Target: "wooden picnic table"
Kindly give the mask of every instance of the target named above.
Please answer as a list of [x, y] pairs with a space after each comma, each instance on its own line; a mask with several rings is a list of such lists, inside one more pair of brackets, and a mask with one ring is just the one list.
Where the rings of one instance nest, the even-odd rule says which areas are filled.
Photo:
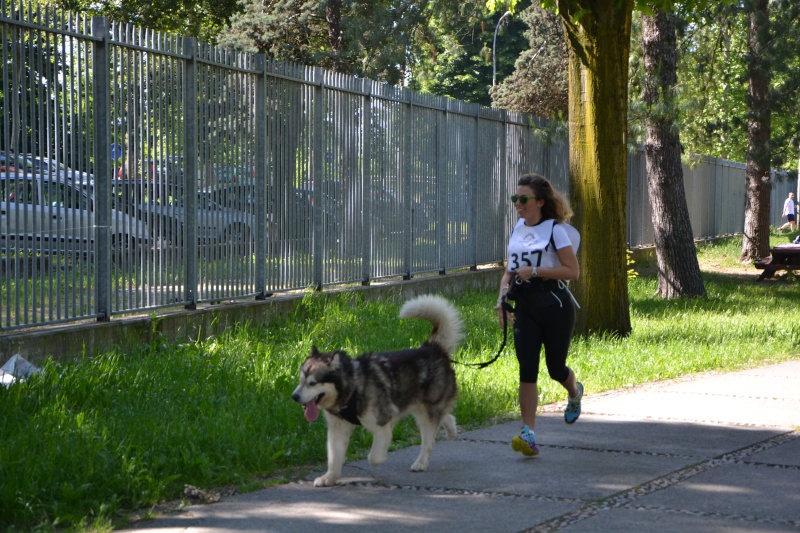
[[800, 245], [792, 244], [777, 245], [771, 249], [771, 256], [756, 262], [755, 267], [763, 270], [757, 281], [760, 281], [766, 278], [771, 278], [777, 271], [784, 270], [793, 270], [800, 269]]

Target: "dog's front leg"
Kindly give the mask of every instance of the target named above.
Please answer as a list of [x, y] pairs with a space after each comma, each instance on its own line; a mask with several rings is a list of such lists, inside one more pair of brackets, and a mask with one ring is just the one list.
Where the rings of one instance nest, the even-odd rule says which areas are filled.
[[341, 476], [342, 469], [346, 458], [346, 453], [351, 435], [355, 426], [344, 420], [334, 415], [330, 415], [326, 412], [326, 420], [328, 429], [327, 434], [328, 471], [323, 475], [314, 480], [314, 487], [333, 486]]

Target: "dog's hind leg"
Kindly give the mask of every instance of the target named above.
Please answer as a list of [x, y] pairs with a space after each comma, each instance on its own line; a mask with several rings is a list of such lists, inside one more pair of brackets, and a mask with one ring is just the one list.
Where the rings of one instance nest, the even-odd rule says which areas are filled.
[[457, 439], [457, 434], [456, 421], [455, 417], [451, 414], [446, 414], [442, 420], [442, 425], [445, 429], [447, 434], [447, 439], [452, 440]]
[[386, 461], [388, 450], [391, 444], [393, 433], [393, 424], [389, 423], [383, 426], [376, 426], [373, 428], [369, 428], [373, 435], [373, 440], [371, 449], [368, 456], [368, 463], [372, 466], [377, 466], [382, 464]]
[[327, 437], [328, 471], [323, 475], [314, 480], [314, 487], [333, 486], [341, 476], [342, 469], [346, 458], [346, 453], [351, 435], [355, 426], [344, 420], [334, 415], [330, 415], [326, 412], [326, 420], [328, 428]]
[[[420, 431], [421, 439], [421, 449], [418, 457], [411, 467], [412, 472], [422, 472], [427, 470], [435, 443], [436, 434], [439, 428], [440, 422], [432, 420], [427, 413], [414, 413], [413, 415]], [[453, 416], [453, 423], [456, 421]]]

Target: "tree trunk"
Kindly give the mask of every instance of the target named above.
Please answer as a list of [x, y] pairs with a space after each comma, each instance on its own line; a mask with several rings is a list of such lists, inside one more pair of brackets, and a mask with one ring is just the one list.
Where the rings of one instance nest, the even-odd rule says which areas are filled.
[[698, 263], [684, 187], [681, 159], [681, 146], [675, 123], [674, 88], [677, 82], [677, 51], [674, 14], [656, 11], [653, 17], [642, 16], [642, 41], [645, 71], [644, 80], [644, 100], [648, 107], [646, 126], [647, 138], [645, 148], [649, 195], [652, 211], [658, 271], [658, 295], [664, 298], [705, 295], [705, 290]]
[[745, 262], [753, 262], [770, 255], [769, 230], [770, 198], [771, 185], [770, 180], [771, 150], [770, 146], [771, 130], [771, 112], [769, 100], [770, 70], [770, 61], [766, 54], [769, 46], [769, 25], [768, 0], [756, 0], [749, 15], [750, 22], [748, 40], [749, 111], [748, 124], [748, 154], [746, 166], [746, 190], [743, 246], [740, 261]]
[[590, 0], [559, 0], [558, 4], [569, 52], [569, 84], [570, 198], [575, 214], [574, 224], [583, 236], [579, 258], [581, 274], [573, 292], [582, 306], [576, 326], [577, 333], [608, 333], [625, 336], [631, 332], [627, 280], [626, 227], [627, 154], [626, 149], [628, 60], [633, 0], [599, 2]]
[[350, 70], [347, 60], [343, 56], [343, 34], [341, 25], [342, 21], [342, 5], [341, 0], [332, 0], [327, 3], [326, 10], [326, 21], [328, 25], [328, 29], [327, 36], [329, 45], [331, 48], [332, 68], [335, 72], [347, 74]]

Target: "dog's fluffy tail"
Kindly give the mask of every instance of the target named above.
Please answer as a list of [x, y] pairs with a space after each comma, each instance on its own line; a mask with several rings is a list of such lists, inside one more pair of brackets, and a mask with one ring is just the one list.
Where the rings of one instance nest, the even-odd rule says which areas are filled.
[[458, 312], [452, 304], [444, 298], [434, 295], [422, 295], [407, 301], [402, 307], [399, 314], [400, 318], [421, 318], [432, 322], [432, 331], [428, 340], [439, 344], [451, 357], [463, 336], [463, 323]]

